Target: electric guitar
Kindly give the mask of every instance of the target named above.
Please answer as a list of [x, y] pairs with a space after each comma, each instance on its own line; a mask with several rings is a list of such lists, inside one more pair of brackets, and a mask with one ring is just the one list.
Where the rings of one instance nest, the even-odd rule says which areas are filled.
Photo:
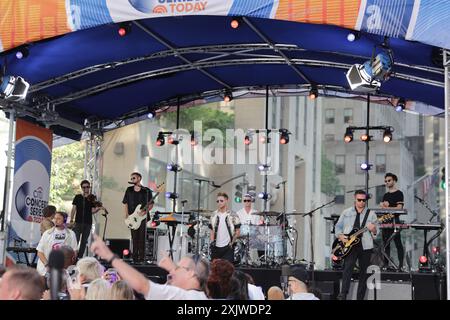
[[142, 207], [140, 203], [135, 209], [134, 212], [125, 219], [125, 223], [128, 228], [133, 230], [137, 230], [140, 226], [142, 221], [146, 219], [147, 213], [148, 208], [151, 203], [152, 205], [154, 200], [159, 194], [159, 193], [164, 191], [164, 183], [165, 185], [164, 181], [163, 183], [157, 186], [154, 194], [151, 199], [147, 204]]
[[[331, 253], [339, 260], [345, 257], [350, 253], [352, 248], [359, 243], [364, 232], [368, 231], [368, 227], [365, 227], [361, 229], [353, 229], [350, 233], [346, 235], [348, 239], [345, 243], [336, 238], [333, 243], [332, 248], [333, 248]], [[378, 218], [377, 219], [376, 223], [381, 223], [389, 220], [394, 218], [394, 214], [389, 213]]]

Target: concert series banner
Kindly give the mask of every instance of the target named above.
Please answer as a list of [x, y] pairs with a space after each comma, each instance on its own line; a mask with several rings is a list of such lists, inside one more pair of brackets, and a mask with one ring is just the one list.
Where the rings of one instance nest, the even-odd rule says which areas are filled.
[[[50, 182], [51, 166], [52, 134], [51, 130], [30, 123], [19, 119], [16, 122], [16, 134], [14, 175], [12, 197], [12, 204], [8, 237], [8, 246], [20, 245], [27, 247], [35, 247], [40, 239], [40, 223], [42, 219], [42, 209], [46, 207], [48, 203]], [[8, 254], [9, 259], [17, 260], [14, 255]]]

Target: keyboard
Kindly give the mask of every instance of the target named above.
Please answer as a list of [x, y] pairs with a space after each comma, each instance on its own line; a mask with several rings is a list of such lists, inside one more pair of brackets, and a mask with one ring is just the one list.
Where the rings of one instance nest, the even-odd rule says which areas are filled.
[[392, 214], [397, 215], [405, 215], [407, 214], [407, 210], [406, 209], [402, 209], [392, 208], [393, 209], [387, 208], [372, 208], [368, 210], [375, 212], [374, 213], [378, 215]]
[[416, 224], [410, 224], [409, 226], [412, 228], [419, 230], [438, 230], [443, 229], [444, 226], [442, 224], [438, 224], [434, 223], [432, 224], [414, 223]]
[[185, 213], [183, 219], [182, 218], [182, 214], [174, 213], [173, 213], [159, 219], [160, 222], [171, 223], [182, 223], [187, 224], [189, 221], [189, 213]]
[[384, 229], [395, 229], [393, 228], [402, 229], [406, 229], [410, 228], [410, 225], [408, 224], [403, 224], [386, 223], [382, 224], [379, 224], [379, 228]]
[[37, 249], [36, 248], [28, 247], [7, 247], [7, 249], [6, 249], [8, 252], [11, 251], [18, 253], [18, 252], [31, 253], [36, 253], [37, 251]]

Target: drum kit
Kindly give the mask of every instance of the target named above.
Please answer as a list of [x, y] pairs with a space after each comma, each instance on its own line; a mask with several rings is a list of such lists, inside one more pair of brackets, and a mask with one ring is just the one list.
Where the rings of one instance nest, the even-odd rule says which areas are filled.
[[[159, 262], [166, 255], [171, 253], [175, 263], [185, 255], [191, 253], [195, 254], [197, 253], [203, 257], [209, 259], [211, 254], [210, 249], [210, 231], [209, 227], [212, 210], [202, 209], [199, 210], [192, 210], [184, 214], [185, 218], [181, 221], [180, 214], [176, 214], [165, 213], [169, 215], [160, 219], [162, 227], [152, 227], [153, 237], [153, 255], [151, 259], [154, 262]], [[281, 225], [276, 223], [276, 218], [280, 216], [280, 212], [273, 211], [255, 212], [254, 214], [263, 217], [263, 223], [258, 225], [250, 224], [242, 224], [240, 230], [240, 236], [236, 242], [234, 248], [234, 256], [235, 264], [246, 266], [267, 266], [280, 265], [285, 262], [283, 235], [283, 230]], [[170, 232], [170, 227], [176, 228], [174, 232]], [[163, 227], [167, 224], [167, 228]]]

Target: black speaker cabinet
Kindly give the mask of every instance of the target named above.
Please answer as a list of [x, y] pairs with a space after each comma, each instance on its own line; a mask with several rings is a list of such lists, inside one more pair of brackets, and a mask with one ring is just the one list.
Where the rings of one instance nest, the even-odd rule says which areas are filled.
[[107, 238], [106, 243], [111, 250], [112, 251], [120, 257], [124, 258], [123, 257], [123, 250], [126, 249], [130, 250], [131, 252], [131, 247], [130, 240], [128, 239], [108, 239]]

